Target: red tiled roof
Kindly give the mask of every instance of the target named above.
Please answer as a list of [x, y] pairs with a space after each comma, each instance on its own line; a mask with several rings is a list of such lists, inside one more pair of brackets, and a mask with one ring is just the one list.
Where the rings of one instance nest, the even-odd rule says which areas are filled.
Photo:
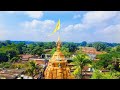
[[85, 53], [96, 54], [102, 54], [102, 52], [96, 50], [95, 48], [91, 47], [82, 47], [82, 51]]

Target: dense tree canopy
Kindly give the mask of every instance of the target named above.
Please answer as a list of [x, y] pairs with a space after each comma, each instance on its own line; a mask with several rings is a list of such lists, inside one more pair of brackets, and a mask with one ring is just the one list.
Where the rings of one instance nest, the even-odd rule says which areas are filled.
[[86, 43], [88, 42], [84, 41], [80, 43], [80, 46], [86, 46], [88, 44]]
[[97, 51], [101, 51], [105, 50], [107, 46], [103, 43], [97, 42], [93, 44], [93, 47], [96, 48]]

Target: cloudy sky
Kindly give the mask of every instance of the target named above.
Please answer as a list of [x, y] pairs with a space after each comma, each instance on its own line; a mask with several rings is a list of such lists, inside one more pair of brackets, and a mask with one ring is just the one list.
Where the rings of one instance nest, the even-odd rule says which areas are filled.
[[91, 42], [97, 41], [114, 42], [120, 43], [120, 11], [0, 11], [0, 40], [15, 40], [28, 41], [26, 40], [33, 41], [55, 41], [57, 40], [58, 32], [51, 36], [49, 36], [52, 32], [53, 31], [58, 20], [59, 18], [61, 21], [61, 27], [59, 31], [60, 31], [61, 40], [63, 41], [74, 42], [80, 42], [84, 41]]

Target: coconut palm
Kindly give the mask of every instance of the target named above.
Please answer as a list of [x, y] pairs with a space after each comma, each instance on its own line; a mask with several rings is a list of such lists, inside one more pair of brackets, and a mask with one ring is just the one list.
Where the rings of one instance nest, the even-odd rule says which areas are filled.
[[31, 76], [32, 76], [33, 80], [35, 76], [39, 74], [42, 69], [42, 67], [37, 65], [34, 61], [30, 61], [29, 63], [28, 61], [28, 67], [26, 69], [26, 73]]
[[71, 62], [75, 65], [74, 68], [75, 69], [73, 73], [76, 77], [76, 78], [81, 79], [82, 77], [82, 73], [83, 67], [91, 63], [91, 61], [89, 57], [85, 54], [81, 53], [82, 54], [78, 54], [73, 58], [73, 62]]

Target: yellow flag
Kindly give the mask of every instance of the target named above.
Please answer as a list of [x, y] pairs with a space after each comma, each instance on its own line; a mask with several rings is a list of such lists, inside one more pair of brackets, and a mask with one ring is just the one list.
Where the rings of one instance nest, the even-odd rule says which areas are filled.
[[56, 26], [53, 32], [54, 33], [58, 30], [60, 29], [60, 19], [59, 19], [57, 24], [56, 25]]

